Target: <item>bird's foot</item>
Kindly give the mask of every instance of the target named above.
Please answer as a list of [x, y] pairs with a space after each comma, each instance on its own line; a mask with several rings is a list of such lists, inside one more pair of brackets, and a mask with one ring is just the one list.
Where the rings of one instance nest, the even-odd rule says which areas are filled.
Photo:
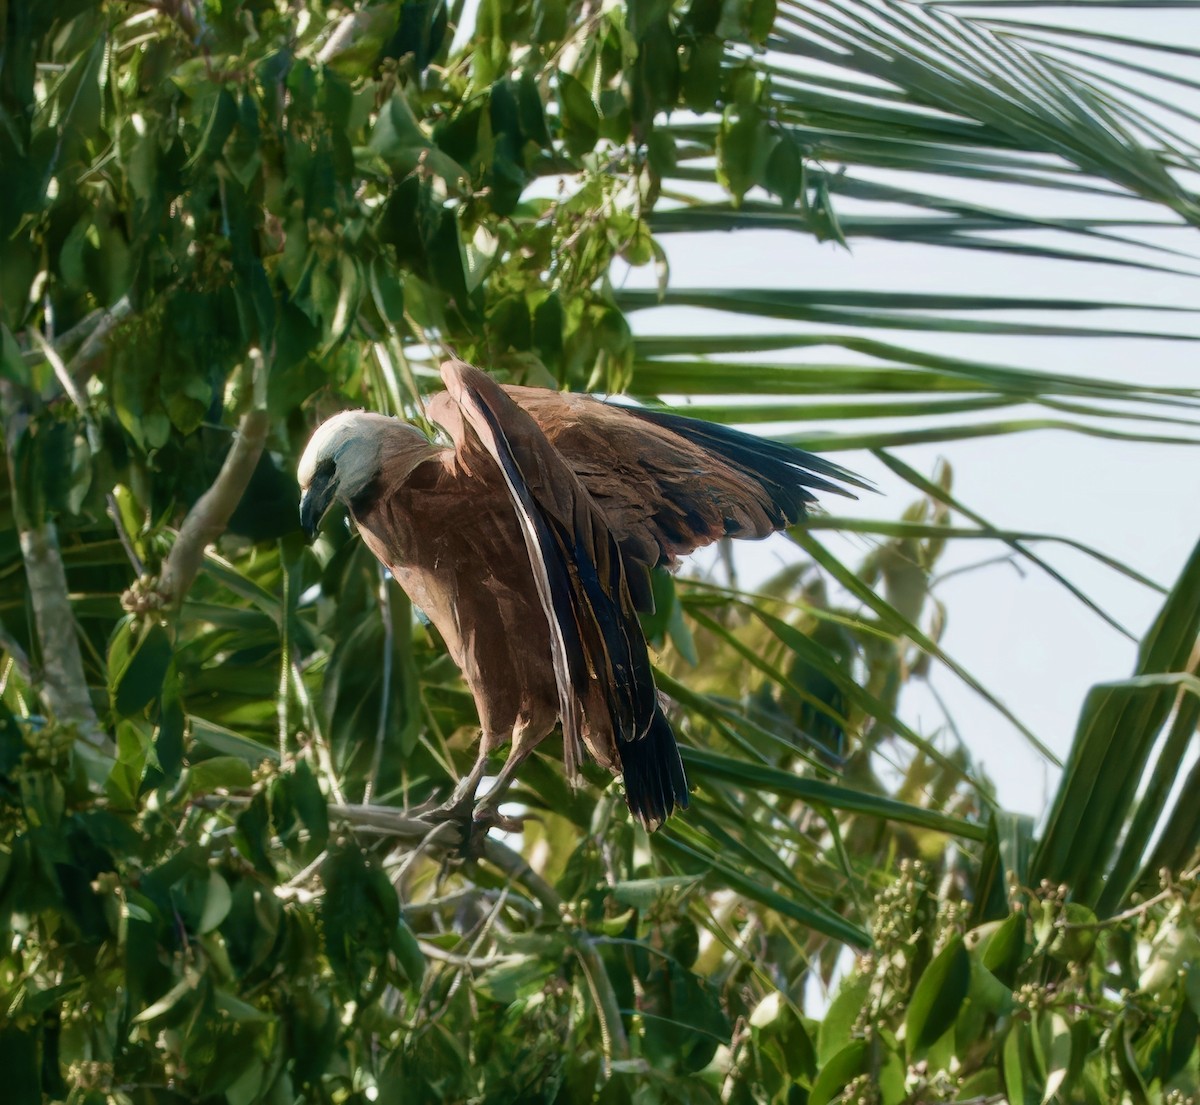
[[475, 800], [472, 794], [456, 796], [440, 804], [427, 803], [416, 815], [433, 827], [451, 824], [458, 830], [460, 841], [457, 851], [462, 859], [477, 859], [482, 853], [484, 840], [491, 826], [490, 822], [478, 823], [475, 818]]
[[460, 854], [463, 859], [477, 860], [482, 854], [485, 841], [491, 829], [496, 828], [506, 832], [522, 832], [526, 818], [505, 815], [484, 800], [475, 805], [472, 799], [460, 800], [423, 810], [419, 815], [421, 819], [435, 826], [451, 822], [460, 830], [461, 836]]
[[484, 834], [492, 828], [497, 828], [505, 832], [518, 833], [523, 831], [527, 816], [510, 816], [500, 813], [496, 807], [484, 799], [475, 806], [472, 820], [476, 829], [481, 830]]

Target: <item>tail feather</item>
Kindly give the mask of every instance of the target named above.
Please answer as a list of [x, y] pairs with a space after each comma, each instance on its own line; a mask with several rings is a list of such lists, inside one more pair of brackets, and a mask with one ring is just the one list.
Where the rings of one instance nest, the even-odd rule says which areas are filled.
[[636, 741], [619, 740], [619, 745], [627, 803], [632, 813], [648, 831], [654, 831], [674, 810], [687, 808], [689, 802], [687, 781], [674, 733], [664, 713], [659, 707], [645, 735]]

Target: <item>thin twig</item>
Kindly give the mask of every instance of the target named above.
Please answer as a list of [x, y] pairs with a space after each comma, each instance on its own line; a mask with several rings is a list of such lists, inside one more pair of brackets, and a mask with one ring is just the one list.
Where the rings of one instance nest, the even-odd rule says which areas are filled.
[[146, 574], [146, 568], [139, 555], [125, 526], [115, 499], [115, 495], [110, 491], [105, 495], [106, 507], [106, 512], [112, 521], [125, 552], [136, 574], [140, 577]]
[[293, 653], [290, 668], [292, 679], [292, 688], [304, 714], [305, 723], [312, 738], [316, 751], [318, 765], [327, 782], [331, 793], [337, 802], [344, 802], [345, 798], [335, 768], [331, 746], [325, 736], [314, 706], [303, 680], [303, 675]]
[[[1169, 900], [1179, 892], [1175, 886], [1170, 886], [1140, 903], [1110, 917], [1090, 922], [1070, 922], [1063, 919], [1057, 923], [1056, 928], [1066, 931], [1098, 930], [1142, 917], [1153, 908]], [[1187, 882], [1200, 878], [1200, 867], [1181, 873], [1180, 882]]]
[[[455, 909], [467, 903], [474, 903], [480, 901], [493, 901], [499, 896], [500, 891], [471, 887], [442, 895], [436, 898], [418, 902], [406, 901], [404, 905], [404, 915], [409, 918], [429, 915], [451, 909]], [[525, 913], [535, 913], [538, 907], [522, 896], [510, 894], [506, 904]]]
[[83, 387], [94, 370], [96, 361], [100, 353], [104, 351], [108, 336], [117, 325], [132, 312], [132, 306], [127, 296], [123, 296], [117, 303], [103, 313], [80, 347], [67, 364], [67, 371], [79, 388]]
[[[618, 1002], [610, 979], [594, 945], [583, 931], [570, 945], [583, 971], [595, 1003], [608, 1064], [630, 1058], [629, 1044], [622, 1021]], [[568, 907], [557, 891], [530, 867], [523, 856], [490, 837], [484, 843], [484, 856], [488, 861], [525, 887], [552, 915], [561, 918], [569, 917]]]
[[394, 659], [394, 632], [391, 597], [388, 576], [382, 565], [379, 565], [379, 605], [383, 628], [384, 639], [381, 669], [381, 687], [375, 745], [363, 795], [363, 803], [370, 803], [376, 787], [381, 766], [387, 730]]
[[285, 761], [288, 753], [288, 742], [290, 729], [289, 718], [290, 678], [292, 659], [289, 610], [290, 604], [290, 575], [285, 558], [281, 554], [283, 592], [280, 613], [280, 668], [276, 699], [276, 708], [278, 732], [278, 748], [281, 763]]
[[30, 325], [27, 330], [30, 337], [52, 367], [60, 385], [77, 410], [84, 424], [89, 447], [92, 455], [96, 455], [100, 448], [99, 433], [88, 409], [86, 398], [64, 362], [53, 346], [36, 326]]
[[521, 956], [491, 956], [479, 957], [458, 954], [447, 951], [428, 941], [419, 941], [420, 948], [427, 958], [446, 963], [460, 968], [480, 971], [489, 969], [505, 962], [520, 961]]
[[[72, 346], [83, 341], [86, 336], [90, 334], [102, 319], [105, 313], [101, 308], [95, 308], [67, 330], [56, 335], [53, 346], [61, 353]], [[45, 354], [36, 349], [28, 349], [21, 352], [22, 362], [28, 367], [36, 366], [45, 360]]]
[[[132, 305], [126, 295], [109, 308], [93, 310], [72, 327], [56, 336], [51, 347], [61, 359], [66, 350], [78, 345], [78, 349], [65, 364], [66, 372], [71, 378], [75, 388], [81, 390], [86, 384], [95, 369], [97, 358], [104, 350], [108, 336], [114, 327], [132, 312]], [[31, 367], [49, 359], [41, 346], [22, 353], [22, 363]]]
[[0, 651], [7, 653], [10, 659], [26, 682], [32, 682], [32, 667], [29, 657], [19, 642], [11, 635], [0, 620]]

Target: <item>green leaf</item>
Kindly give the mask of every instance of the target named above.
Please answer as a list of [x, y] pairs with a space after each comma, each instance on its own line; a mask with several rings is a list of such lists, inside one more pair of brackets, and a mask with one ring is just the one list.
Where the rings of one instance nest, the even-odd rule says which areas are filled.
[[489, 967], [476, 979], [476, 989], [481, 995], [489, 1000], [507, 1005], [540, 989], [557, 969], [557, 964], [541, 956], [528, 955], [504, 959]]
[[761, 117], [756, 104], [726, 109], [716, 147], [718, 159], [718, 180], [734, 197], [735, 203], [740, 203], [747, 191], [764, 181], [772, 154], [780, 139]]
[[192, 168], [201, 161], [214, 159], [220, 155], [223, 146], [237, 122], [238, 114], [237, 101], [228, 90], [222, 89], [216, 95], [201, 137], [185, 167]]
[[1004, 1085], [1008, 1101], [1015, 1105], [1027, 1105], [1035, 1099], [1027, 1091], [1028, 1066], [1026, 1038], [1028, 1031], [1024, 1023], [1014, 1020], [1005, 1039], [1002, 1052], [1003, 1062]]
[[265, 760], [278, 762], [279, 758], [279, 750], [267, 744], [256, 741], [216, 723], [192, 714], [190, 718], [192, 726], [192, 735], [197, 742], [227, 757], [241, 758], [246, 764], [257, 765]]
[[412, 987], [420, 989], [425, 973], [426, 961], [415, 934], [402, 917], [398, 920], [392, 943], [392, 949], [401, 971]]
[[169, 668], [163, 682], [154, 743], [154, 750], [159, 768], [167, 780], [173, 782], [179, 779], [184, 764], [184, 741], [186, 720], [181, 695], [181, 683], [177, 670]]
[[762, 764], [754, 764], [699, 748], [685, 747], [680, 751], [685, 765], [708, 777], [734, 783], [743, 787], [766, 790], [836, 809], [852, 811], [958, 835], [971, 839], [980, 839], [986, 834], [983, 826], [892, 799], [804, 777]]
[[847, 1045], [835, 1054], [823, 1065], [814, 1082], [808, 1099], [810, 1105], [828, 1105], [851, 1080], [867, 1071], [869, 1059], [869, 1046], [865, 1040], [856, 1040]]
[[354, 844], [331, 850], [321, 868], [324, 891], [320, 909], [322, 924], [322, 944], [335, 972], [354, 993], [361, 994], [374, 973], [383, 969], [401, 923], [396, 892], [385, 874], [373, 861], [369, 861]]
[[105, 789], [111, 801], [120, 808], [131, 810], [136, 808], [153, 747], [149, 734], [140, 722], [129, 720], [119, 722], [117, 729], [117, 757], [105, 782]]
[[981, 1098], [1000, 1097], [1003, 1093], [1003, 1084], [1000, 1071], [995, 1068], [982, 1070], [964, 1079], [953, 1100], [957, 1102], [970, 1102]]
[[1025, 957], [1025, 943], [1026, 917], [1024, 913], [1013, 913], [993, 928], [978, 945], [982, 965], [1010, 988], [1015, 984], [1017, 972]]
[[749, 1018], [749, 1024], [756, 1034], [760, 1047], [766, 1048], [773, 1044], [778, 1046], [778, 1053], [790, 1078], [810, 1080], [815, 1077], [817, 1069], [817, 1054], [814, 1044], [802, 1018], [777, 990], [766, 996], [755, 1008]]
[[270, 837], [270, 824], [267, 799], [264, 793], [259, 790], [235, 818], [236, 833], [235, 838], [239, 849], [261, 874], [273, 882], [276, 877], [275, 863], [269, 851]]
[[228, 883], [217, 871], [210, 871], [202, 912], [195, 930], [201, 934], [209, 932], [219, 927], [229, 912], [232, 902], [232, 897]]
[[574, 157], [579, 157], [593, 150], [599, 137], [600, 125], [599, 114], [590, 94], [583, 84], [570, 73], [560, 70], [557, 74], [558, 89], [561, 112], [560, 116], [567, 150]]
[[710, 111], [716, 103], [721, 91], [721, 68], [725, 51], [725, 44], [717, 35], [699, 35], [688, 45], [682, 75], [682, 95], [689, 109], [699, 114]]
[[661, 901], [677, 901], [694, 888], [699, 880], [692, 876], [667, 876], [663, 877], [619, 881], [611, 887], [611, 893], [614, 899], [621, 904], [645, 912]]
[[243, 790], [251, 786], [253, 781], [253, 774], [250, 766], [244, 758], [226, 755], [213, 757], [191, 765], [188, 769], [187, 776], [189, 793], [197, 795], [210, 793], [217, 790]]
[[699, 1071], [709, 1063], [719, 1046], [728, 1046], [732, 1027], [721, 1005], [719, 992], [706, 980], [699, 978], [672, 959], [651, 959], [651, 970], [641, 975], [642, 991], [637, 1011], [644, 1020], [643, 1045], [647, 1056], [656, 1066], [691, 1073]]
[[140, 712], [161, 693], [164, 679], [170, 666], [173, 653], [170, 635], [160, 621], [147, 622], [129, 614], [118, 626], [109, 644], [108, 663], [110, 702], [119, 717], [130, 717]]
[[[1139, 835], [1122, 846], [1113, 869], [1113, 850], [1135, 806], [1138, 785], [1159, 733], [1173, 705], [1179, 680], [1154, 678], [1186, 671], [1200, 626], [1200, 546], [1196, 545], [1140, 648], [1134, 679], [1095, 686], [1085, 701], [1066, 768], [1032, 864], [1030, 879], [1069, 883], [1076, 901], [1096, 907], [1101, 914], [1116, 910], [1128, 892], [1153, 826], [1139, 819]], [[1160, 769], [1174, 778], [1173, 759]]]
[[921, 1056], [952, 1027], [966, 998], [971, 982], [971, 960], [961, 937], [954, 937], [933, 960], [922, 974], [916, 985], [905, 1018], [905, 1036], [907, 1052], [910, 1058]]
[[822, 1066], [828, 1064], [834, 1056], [848, 1047], [853, 1041], [852, 1033], [859, 1024], [864, 1003], [870, 990], [871, 982], [870, 976], [854, 974], [843, 980], [837, 993], [821, 1021], [817, 1047], [817, 1057]]
[[169, 1023], [177, 1023], [194, 1003], [198, 995], [198, 980], [193, 977], [184, 977], [177, 982], [160, 998], [132, 1017], [132, 1024], [150, 1023], [164, 1019]]
[[380, 112], [371, 135], [370, 147], [389, 164], [394, 171], [402, 175], [412, 171], [421, 152], [430, 147], [430, 141], [420, 126], [403, 91], [398, 89]]

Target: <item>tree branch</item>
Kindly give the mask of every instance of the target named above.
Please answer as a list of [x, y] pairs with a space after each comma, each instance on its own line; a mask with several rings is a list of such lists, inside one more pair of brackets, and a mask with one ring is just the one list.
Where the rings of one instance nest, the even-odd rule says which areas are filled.
[[[621, 1017], [619, 1005], [609, 977], [595, 946], [581, 926], [572, 934], [571, 947], [579, 962], [591, 992], [600, 1024], [606, 1060], [610, 1063], [630, 1058], [629, 1044]], [[404, 811], [387, 806], [339, 804], [331, 803], [328, 808], [330, 815], [344, 818], [356, 828], [372, 830], [406, 840], [418, 840], [448, 848], [458, 844], [458, 827], [449, 822], [433, 825]], [[524, 888], [551, 917], [574, 926], [569, 907], [555, 889], [530, 866], [523, 856], [500, 841], [487, 837], [483, 846], [483, 859]]]
[[117, 325], [132, 312], [132, 306], [128, 296], [123, 296], [120, 300], [101, 314], [95, 325], [86, 336], [81, 346], [71, 358], [66, 367], [67, 371], [77, 386], [82, 388], [94, 372], [96, 361], [100, 353], [104, 351], [108, 336]]
[[[599, 1020], [607, 1064], [630, 1059], [629, 1044], [614, 989], [595, 944], [571, 912], [567, 903], [549, 883], [536, 872], [521, 854], [488, 836], [483, 843], [483, 859], [527, 891], [549, 915], [570, 928], [570, 945], [583, 971]], [[346, 820], [358, 832], [371, 832], [405, 841], [420, 842], [423, 848], [448, 852], [461, 846], [461, 827], [449, 821], [432, 824], [404, 809], [379, 805], [332, 802], [327, 807], [330, 817]], [[215, 809], [224, 806], [245, 806], [249, 800], [243, 796], [223, 795], [201, 797], [197, 803]]]
[[97, 454], [100, 446], [98, 430], [90, 414], [84, 393], [57, 351], [36, 326], [31, 325], [27, 331], [34, 344], [51, 365], [64, 392], [75, 406], [80, 418], [84, 424], [89, 448], [93, 456]]
[[[52, 346], [53, 351], [61, 358], [72, 347], [79, 346], [66, 365], [66, 370], [76, 388], [83, 388], [95, 370], [98, 356], [104, 351], [108, 336], [118, 323], [132, 313], [132, 306], [128, 296], [124, 296], [109, 308], [94, 310], [69, 329], [58, 335]], [[22, 353], [23, 362], [30, 368], [48, 359], [47, 354], [35, 340], [35, 346]], [[71, 394], [69, 386], [66, 391]]]
[[19, 539], [42, 655], [43, 696], [51, 713], [58, 721], [75, 723], [82, 737], [97, 747], [111, 749], [111, 743], [100, 724], [88, 690], [65, 573], [54, 523], [47, 520], [40, 525], [20, 530]]
[[262, 454], [269, 427], [265, 398], [266, 384], [264, 366], [260, 355], [254, 366], [254, 406], [241, 419], [231, 448], [214, 483], [196, 502], [186, 516], [163, 568], [157, 590], [174, 606], [181, 604], [200, 569], [206, 548], [221, 536], [238, 505]]
[[31, 515], [22, 501], [15, 460], [17, 442], [25, 431], [26, 415], [19, 410], [14, 387], [9, 381], [0, 381], [0, 406], [13, 510], [41, 655], [41, 684], [39, 692], [50, 714], [59, 721], [76, 725], [81, 736], [93, 745], [111, 752], [112, 746], [99, 721], [89, 693], [55, 525], [51, 520]]

